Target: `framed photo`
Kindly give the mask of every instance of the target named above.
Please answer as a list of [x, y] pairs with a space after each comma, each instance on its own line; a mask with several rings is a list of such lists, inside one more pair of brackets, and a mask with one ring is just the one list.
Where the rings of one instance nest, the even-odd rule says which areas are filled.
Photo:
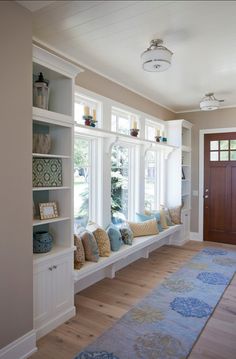
[[58, 212], [56, 202], [51, 202], [47, 203], [39, 203], [39, 207], [40, 217], [41, 220], [46, 219], [57, 218], [58, 216]]

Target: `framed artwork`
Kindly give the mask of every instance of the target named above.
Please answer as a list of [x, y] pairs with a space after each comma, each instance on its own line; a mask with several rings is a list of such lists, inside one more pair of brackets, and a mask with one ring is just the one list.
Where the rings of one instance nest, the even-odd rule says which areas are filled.
[[58, 212], [56, 202], [50, 202], [48, 203], [39, 203], [39, 207], [40, 217], [41, 220], [46, 219], [50, 219], [59, 217], [58, 216]]

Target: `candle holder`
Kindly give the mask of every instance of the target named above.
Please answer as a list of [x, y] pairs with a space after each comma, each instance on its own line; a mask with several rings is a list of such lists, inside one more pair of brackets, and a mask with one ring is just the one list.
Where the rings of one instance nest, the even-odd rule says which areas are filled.
[[162, 142], [167, 142], [167, 138], [166, 137], [162, 137]]
[[134, 129], [130, 129], [130, 135], [134, 137], [137, 137], [138, 135], [139, 129], [133, 128]]
[[161, 136], [155, 136], [156, 142], [161, 142], [162, 138]]

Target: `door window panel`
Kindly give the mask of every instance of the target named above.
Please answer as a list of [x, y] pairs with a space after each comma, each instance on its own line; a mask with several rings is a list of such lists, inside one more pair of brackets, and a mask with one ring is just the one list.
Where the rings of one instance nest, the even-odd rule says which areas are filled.
[[229, 141], [227, 140], [221, 140], [220, 143], [220, 150], [228, 150], [229, 148]]
[[219, 145], [218, 141], [210, 141], [210, 148], [211, 152], [213, 150], [218, 150], [218, 145]]
[[236, 150], [236, 140], [230, 140], [230, 148], [231, 150], [234, 149]]
[[218, 141], [210, 141], [210, 161], [235, 161], [236, 159], [236, 140], [222, 140]]
[[236, 160], [236, 151], [231, 151], [230, 154], [230, 160], [233, 161], [231, 160]]
[[229, 152], [227, 151], [220, 151], [220, 161], [228, 161], [229, 159]]
[[210, 161], [218, 161], [218, 152], [210, 152]]

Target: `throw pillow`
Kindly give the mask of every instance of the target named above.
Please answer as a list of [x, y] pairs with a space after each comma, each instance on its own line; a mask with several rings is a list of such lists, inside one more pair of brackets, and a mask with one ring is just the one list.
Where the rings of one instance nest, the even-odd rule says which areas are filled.
[[85, 254], [84, 249], [81, 238], [77, 235], [74, 235], [74, 244], [76, 248], [76, 250], [74, 252], [74, 268], [76, 269], [80, 269], [83, 265], [85, 262]]
[[163, 230], [160, 220], [160, 213], [158, 212], [150, 212], [149, 211], [150, 215], [148, 215], [140, 213], [136, 213], [136, 221], [139, 222], [143, 222], [151, 219], [156, 218], [157, 223], [159, 232], [163, 231]]
[[106, 257], [110, 256], [111, 248], [110, 241], [108, 235], [105, 230], [95, 223], [93, 222], [89, 222], [86, 228], [92, 232], [94, 236], [98, 246], [99, 252], [99, 256], [102, 257]]
[[124, 226], [119, 229], [122, 237], [123, 242], [128, 245], [132, 245], [133, 239], [133, 233], [131, 229], [127, 226]]
[[159, 233], [156, 219], [151, 219], [144, 222], [139, 223], [133, 222], [128, 222], [129, 225], [131, 230], [133, 233], [134, 237], [150, 235], [154, 235]]
[[81, 238], [84, 249], [85, 254], [85, 258], [87, 261], [98, 262], [99, 258], [99, 254], [98, 247], [97, 243], [92, 233], [85, 229], [86, 228], [81, 227], [78, 231], [78, 234], [80, 237]]
[[113, 251], [118, 251], [120, 249], [122, 242], [122, 237], [120, 232], [118, 228], [112, 224], [111, 223], [107, 229], [107, 233], [110, 241], [111, 249]]
[[179, 207], [169, 208], [169, 212], [171, 220], [174, 224], [179, 224], [183, 223], [181, 221], [181, 212], [182, 206], [177, 206]]
[[161, 207], [162, 209], [162, 211], [164, 214], [167, 226], [168, 229], [168, 226], [173, 226], [173, 225], [170, 215], [168, 208], [167, 208], [163, 206]]

